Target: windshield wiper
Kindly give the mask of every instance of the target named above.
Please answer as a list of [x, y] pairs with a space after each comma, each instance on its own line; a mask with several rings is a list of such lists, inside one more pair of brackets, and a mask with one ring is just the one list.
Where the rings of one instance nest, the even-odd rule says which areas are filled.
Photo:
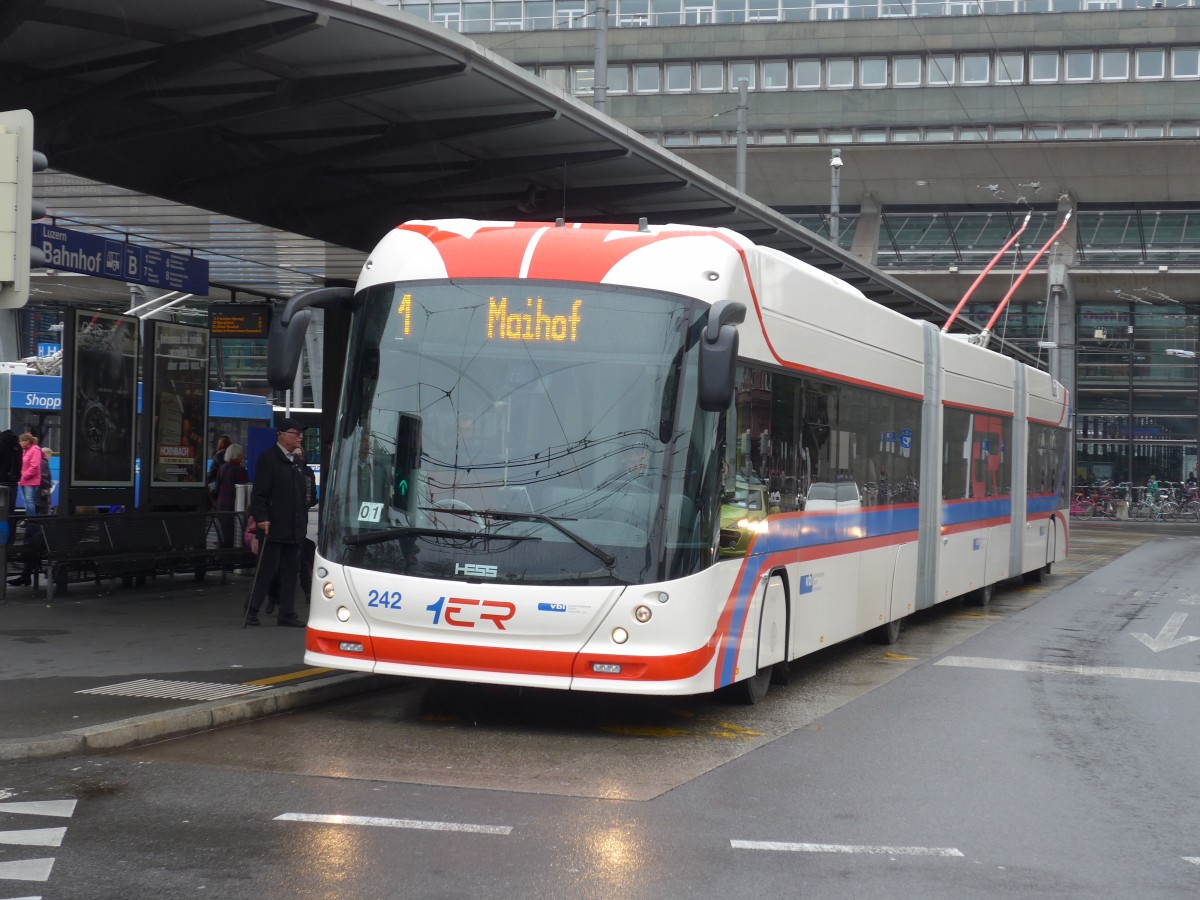
[[406, 537], [445, 537], [475, 539], [494, 539], [511, 541], [540, 540], [542, 539], [532, 535], [498, 535], [484, 531], [460, 529], [441, 529], [422, 527], [402, 526], [393, 528], [343, 536], [343, 541], [346, 545], [359, 546], [389, 541]]
[[[571, 540], [580, 547], [598, 558], [610, 570], [616, 563], [615, 557], [564, 526], [554, 518], [544, 514], [495, 510], [474, 510], [474, 514], [502, 520], [523, 521], [533, 521], [547, 524]], [[440, 511], [460, 512], [467, 514], [466, 510], [444, 510]]]

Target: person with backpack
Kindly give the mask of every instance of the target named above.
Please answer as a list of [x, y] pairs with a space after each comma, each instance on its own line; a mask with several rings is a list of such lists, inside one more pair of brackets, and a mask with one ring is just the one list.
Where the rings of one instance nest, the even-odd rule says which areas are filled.
[[210, 496], [215, 505], [218, 493], [217, 478], [221, 468], [225, 461], [228, 448], [231, 444], [230, 438], [226, 435], [222, 435], [218, 439], [210, 466], [205, 478], [205, 483]]
[[35, 505], [35, 509], [38, 515], [49, 515], [51, 510], [51, 500], [53, 489], [53, 480], [49, 462], [53, 455], [53, 451], [47, 447], [40, 447], [42, 458], [39, 471], [40, 478]]
[[[237, 489], [239, 485], [248, 483], [249, 478], [244, 465], [245, 451], [241, 444], [230, 444], [224, 450], [224, 461], [217, 472], [214, 482], [216, 489], [213, 499], [218, 512], [234, 512], [236, 505]], [[221, 546], [226, 548], [234, 546], [233, 516], [228, 517], [218, 517], [218, 525], [221, 537]]]

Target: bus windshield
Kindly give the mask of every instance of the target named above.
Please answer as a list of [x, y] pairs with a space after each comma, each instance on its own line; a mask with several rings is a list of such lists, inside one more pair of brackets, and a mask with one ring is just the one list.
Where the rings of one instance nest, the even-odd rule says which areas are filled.
[[719, 528], [720, 456], [716, 415], [701, 411], [696, 402], [697, 341], [707, 318], [707, 305], [683, 297], [656, 292], [558, 282], [471, 280], [376, 285], [357, 294], [321, 541], [323, 558], [350, 566], [425, 577], [524, 584], [622, 584], [651, 582], [689, 574], [714, 561]]

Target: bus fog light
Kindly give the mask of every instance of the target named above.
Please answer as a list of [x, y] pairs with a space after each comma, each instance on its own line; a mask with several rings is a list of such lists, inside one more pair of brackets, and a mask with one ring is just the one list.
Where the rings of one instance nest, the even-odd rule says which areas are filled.
[[345, 641], [347, 642], [339, 642], [339, 649], [341, 652], [356, 653], [361, 653], [365, 651], [362, 643]]
[[611, 639], [618, 644], [623, 644], [627, 641], [629, 636], [627, 631], [623, 628], [617, 627], [612, 630]]
[[322, 594], [327, 599], [332, 599], [335, 593], [335, 589], [332, 582], [325, 582], [322, 586]]
[[324, 578], [328, 576], [328, 571], [324, 566], [317, 568], [317, 577]]
[[634, 618], [640, 623], [646, 623], [652, 618], [652, 610], [647, 606], [644, 605], [640, 605], [634, 609]]
[[669, 600], [669, 594], [666, 592], [659, 592], [656, 597], [657, 601], [661, 604], [666, 604]]
[[597, 662], [592, 664], [592, 669], [594, 673], [601, 674], [621, 674], [621, 665], [614, 663], [601, 663]]
[[343, 606], [339, 606], [336, 611], [336, 616], [340, 622], [345, 622], [349, 620], [351, 616], [350, 610]]

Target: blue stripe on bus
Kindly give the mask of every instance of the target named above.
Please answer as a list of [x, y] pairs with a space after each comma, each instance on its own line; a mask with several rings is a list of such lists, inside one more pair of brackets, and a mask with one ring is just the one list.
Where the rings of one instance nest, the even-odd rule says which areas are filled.
[[1006, 496], [979, 500], [963, 501], [942, 504], [942, 525], [959, 525], [976, 521], [1010, 517], [1012, 512], [1011, 497]]
[[[718, 667], [719, 677], [718, 688], [732, 683], [745, 620], [750, 608], [752, 595], [768, 557], [820, 545], [830, 545], [897, 534], [912, 533], [918, 531], [919, 509], [915, 504], [811, 514], [787, 514], [769, 517], [769, 533], [757, 537], [752, 545], [735, 589], [735, 602], [726, 643]], [[1011, 516], [1012, 506], [1011, 497], [942, 503], [942, 524], [954, 525]], [[1027, 511], [1037, 513], [1048, 513], [1061, 507], [1061, 494], [1027, 497]]]

